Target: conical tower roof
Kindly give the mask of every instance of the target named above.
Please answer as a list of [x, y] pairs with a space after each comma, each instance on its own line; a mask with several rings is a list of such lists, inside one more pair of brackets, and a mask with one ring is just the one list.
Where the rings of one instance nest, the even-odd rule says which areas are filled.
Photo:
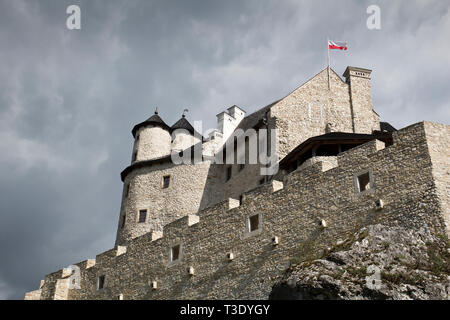
[[177, 129], [183, 129], [187, 130], [191, 133], [193, 134], [194, 133], [194, 129], [193, 127], [185, 117], [184, 114], [181, 119], [180, 119], [171, 127], [172, 131], [176, 130]]
[[158, 126], [168, 131], [170, 131], [170, 127], [166, 124], [158, 114], [158, 111], [155, 111], [155, 114], [153, 115], [145, 121], [134, 126], [132, 133], [134, 138], [136, 135], [136, 133], [139, 129], [140, 128], [147, 125], [153, 125]]
[[198, 133], [186, 118], [184, 114], [183, 113], [182, 118], [181, 118], [174, 124], [172, 125], [171, 130], [172, 132], [178, 129], [183, 129], [189, 131], [193, 136], [195, 133], [199, 136], [203, 136], [199, 133]]

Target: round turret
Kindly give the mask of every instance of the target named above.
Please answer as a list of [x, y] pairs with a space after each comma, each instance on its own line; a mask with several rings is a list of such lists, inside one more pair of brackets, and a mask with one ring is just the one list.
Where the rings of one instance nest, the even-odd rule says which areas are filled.
[[170, 155], [171, 149], [171, 137], [170, 133], [171, 129], [162, 119], [155, 110], [155, 114], [145, 121], [136, 125], [132, 131], [135, 141], [133, 151], [132, 162], [149, 160]]

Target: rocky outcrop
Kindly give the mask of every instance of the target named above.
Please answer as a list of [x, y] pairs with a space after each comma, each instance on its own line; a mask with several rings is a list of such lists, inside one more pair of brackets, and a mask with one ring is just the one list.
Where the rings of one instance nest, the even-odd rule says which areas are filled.
[[283, 279], [274, 286], [270, 298], [275, 299], [412, 299], [450, 299], [450, 250], [448, 240], [445, 236], [432, 235], [425, 230], [419, 231], [388, 227], [381, 225], [374, 225], [362, 229], [350, 238], [338, 242], [334, 248], [328, 248], [320, 258], [315, 260], [302, 262], [290, 268]]

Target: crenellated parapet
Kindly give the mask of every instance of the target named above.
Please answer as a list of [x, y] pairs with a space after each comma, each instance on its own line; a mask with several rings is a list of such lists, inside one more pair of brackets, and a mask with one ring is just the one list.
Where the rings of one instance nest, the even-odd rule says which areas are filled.
[[243, 194], [241, 199], [227, 199], [197, 212], [184, 216], [165, 225], [162, 230], [152, 230], [129, 241], [126, 246], [117, 246], [96, 256], [95, 261], [87, 260], [80, 263], [81, 280], [79, 289], [67, 289], [68, 274], [64, 269], [48, 275], [40, 289], [26, 294], [26, 298], [55, 299], [190, 299], [267, 299], [272, 286], [290, 265], [328, 251], [365, 226], [380, 223], [443, 234], [448, 230], [443, 191], [443, 187], [448, 184], [448, 159], [441, 155], [449, 154], [448, 143], [436, 144], [437, 134], [448, 133], [448, 126], [421, 122], [393, 133], [393, 144], [388, 146], [380, 140], [373, 140], [332, 157], [310, 162], [285, 176], [282, 180], [273, 180]]

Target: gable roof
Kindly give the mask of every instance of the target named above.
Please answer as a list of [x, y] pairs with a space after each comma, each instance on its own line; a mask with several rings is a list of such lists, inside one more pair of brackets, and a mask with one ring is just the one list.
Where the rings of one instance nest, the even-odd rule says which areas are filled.
[[[282, 100], [290, 95], [294, 92], [302, 87], [328, 68], [326, 67], [320, 71], [296, 88], [283, 97], [256, 111], [245, 117], [238, 125], [235, 130], [239, 129], [246, 130], [255, 126], [264, 118], [266, 113], [275, 105]], [[344, 83], [346, 82], [331, 68], [330, 69], [336, 76], [338, 78]]]

